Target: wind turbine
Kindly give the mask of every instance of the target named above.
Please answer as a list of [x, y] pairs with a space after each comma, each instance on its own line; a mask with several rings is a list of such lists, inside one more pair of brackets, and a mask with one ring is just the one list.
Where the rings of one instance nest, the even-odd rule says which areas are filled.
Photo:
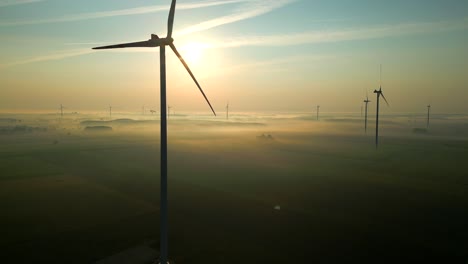
[[61, 103], [60, 105], [61, 117], [63, 117], [63, 109], [65, 108]]
[[111, 119], [112, 117], [112, 106], [109, 105], [109, 113]]
[[168, 106], [168, 111], [167, 115], [170, 116], [170, 111], [172, 107], [170, 106]]
[[150, 111], [152, 115], [155, 113], [156, 113], [156, 111], [152, 109]]
[[430, 115], [430, 111], [431, 105], [430, 104], [426, 107], [428, 108], [427, 113], [427, 130], [429, 127]]
[[[376, 145], [376, 148], [378, 148], [378, 138], [379, 126], [378, 128], [379, 122], [379, 101], [381, 96], [389, 107], [389, 105], [387, 101], [382, 92], [381, 83], [381, 77], [380, 78], [380, 85], [379, 90], [374, 90], [374, 94], [375, 92], [377, 95], [377, 99], [376, 116], [376, 137], [375, 141]], [[382, 67], [380, 65], [380, 77], [381, 75], [382, 69], [381, 69]]]
[[319, 110], [320, 106], [318, 104], [317, 106], [317, 120], [319, 120]]
[[186, 69], [199, 89], [215, 116], [217, 115], [214, 110], [198, 82], [188, 66], [177, 50], [174, 44], [174, 40], [172, 37], [176, 0], [172, 0], [168, 18], [168, 25], [167, 36], [164, 38], [159, 38], [156, 34], [151, 34], [150, 40], [128, 43], [92, 48], [95, 49], [111, 49], [118, 48], [141, 47], [160, 47], [160, 113], [160, 126], [161, 134], [160, 138], [161, 144], [161, 176], [160, 209], [160, 256], [159, 263], [166, 264], [168, 261], [168, 212], [167, 189], [167, 132], [166, 79], [166, 61], [165, 50], [166, 46], [170, 47]]
[[368, 103], [371, 102], [368, 98], [367, 94], [366, 96], [366, 100], [362, 101], [365, 103], [365, 133], [367, 133], [367, 124], [368, 108]]
[[228, 121], [229, 117], [229, 101], [226, 106], [226, 118]]

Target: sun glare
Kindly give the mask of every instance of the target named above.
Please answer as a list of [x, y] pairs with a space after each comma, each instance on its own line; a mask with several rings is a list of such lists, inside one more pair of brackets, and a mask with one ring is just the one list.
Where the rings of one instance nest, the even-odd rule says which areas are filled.
[[205, 49], [205, 45], [201, 44], [203, 43], [192, 42], [183, 46], [182, 51], [181, 50], [182, 55], [189, 65], [195, 65], [199, 64], [203, 54], [203, 50]]

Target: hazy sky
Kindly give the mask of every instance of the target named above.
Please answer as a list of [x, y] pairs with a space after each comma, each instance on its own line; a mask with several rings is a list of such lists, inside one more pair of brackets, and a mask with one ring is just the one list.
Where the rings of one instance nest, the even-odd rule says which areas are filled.
[[[383, 64], [382, 84], [384, 93], [392, 107], [382, 109], [386, 113], [409, 112], [424, 112], [428, 103], [432, 103], [434, 112], [447, 113], [468, 113], [468, 2], [464, 0], [437, 1], [433, 0], [392, 1], [362, 0], [321, 1], [309, 0], [178, 0], [175, 21], [175, 44], [186, 59], [216, 110], [222, 112], [228, 100], [232, 111], [315, 111], [315, 105], [320, 104], [323, 112], [359, 111], [367, 89], [371, 100], [375, 101], [373, 90], [379, 86], [379, 64]], [[147, 40], [152, 33], [165, 37], [167, 28], [167, 17], [170, 0], [81, 0], [0, 0], [0, 38], [3, 46], [0, 52], [0, 111], [40, 110], [56, 111], [61, 103], [70, 111], [99, 110], [106, 111], [109, 104], [113, 105], [115, 111], [139, 111], [142, 105], [152, 108], [159, 107], [159, 49], [129, 49], [109, 51], [92, 51], [91, 47], [122, 42]], [[168, 55], [168, 102], [177, 111], [210, 111], [195, 85], [174, 54]]]

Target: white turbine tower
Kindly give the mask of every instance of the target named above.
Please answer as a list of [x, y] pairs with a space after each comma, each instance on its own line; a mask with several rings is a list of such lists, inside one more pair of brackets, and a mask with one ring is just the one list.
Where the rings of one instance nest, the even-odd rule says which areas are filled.
[[172, 35], [175, 11], [176, 0], [172, 0], [168, 18], [168, 25], [167, 36], [164, 38], [159, 38], [156, 34], [151, 34], [150, 40], [128, 43], [92, 48], [95, 49], [110, 49], [119, 48], [142, 47], [160, 47], [160, 103], [161, 149], [161, 176], [160, 221], [160, 257], [159, 262], [164, 264], [168, 263], [168, 211], [167, 188], [167, 122], [166, 87], [166, 63], [165, 50], [166, 46], [169, 46], [182, 63], [197, 86], [211, 109], [214, 115], [217, 115], [198, 82], [190, 69], [175, 47]]

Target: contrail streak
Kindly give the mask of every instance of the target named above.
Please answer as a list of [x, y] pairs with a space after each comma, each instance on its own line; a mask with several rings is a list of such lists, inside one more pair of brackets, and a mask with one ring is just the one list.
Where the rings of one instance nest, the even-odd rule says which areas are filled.
[[[122, 16], [134, 15], [158, 12], [163, 11], [167, 11], [170, 5], [152, 5], [154, 6], [149, 6], [125, 9], [109, 11], [95, 12], [76, 14], [66, 15], [61, 17], [41, 19], [30, 20], [14, 21], [0, 21], [0, 26], [14, 26], [23, 25], [42, 24], [51, 23], [68, 22], [85, 20], [103, 18], [107, 17]], [[249, 1], [247, 0], [228, 0], [226, 1], [207, 1], [196, 3], [191, 3], [179, 4], [178, 7], [179, 10], [188, 9], [194, 9], [215, 6], [237, 3]]]
[[419, 34], [427, 34], [448, 31], [464, 30], [468, 28], [468, 18], [463, 18], [465, 19], [437, 22], [428, 22], [388, 25], [383, 25], [374, 27], [370, 27], [335, 30], [313, 31], [291, 34], [263, 36], [256, 36], [242, 37], [216, 42], [207, 43], [206, 48], [231, 48], [249, 46], [287, 46], [331, 42], [335, 42], [372, 39]]
[[176, 35], [180, 36], [196, 32], [204, 31], [212, 28], [240, 21], [259, 16], [265, 14], [282, 7], [295, 1], [296, 0], [261, 0], [259, 1], [253, 1], [248, 4], [244, 6], [236, 12], [232, 14], [205, 21], [192, 26], [186, 28], [176, 32]]
[[0, 7], [16, 5], [19, 5], [32, 3], [44, 1], [42, 0], [0, 0]]
[[92, 53], [93, 51], [89, 49], [82, 49], [76, 50], [66, 50], [57, 52], [50, 54], [33, 57], [13, 62], [2, 64], [0, 64], [0, 69], [2, 69], [18, 65], [26, 64], [45, 61], [58, 60], [71, 57]]

